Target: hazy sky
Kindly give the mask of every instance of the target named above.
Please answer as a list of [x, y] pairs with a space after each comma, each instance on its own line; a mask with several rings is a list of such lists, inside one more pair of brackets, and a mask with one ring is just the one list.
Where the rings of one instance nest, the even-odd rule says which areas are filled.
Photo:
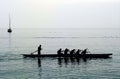
[[120, 28], [120, 0], [0, 0], [0, 28], [7, 28], [8, 26], [8, 15], [10, 12], [12, 23], [12, 27], [15, 28], [49, 28], [56, 27], [54, 28], [69, 27], [85, 28], [89, 28], [96, 27], [94, 28], [107, 27], [105, 28], [112, 27], [116, 27]]

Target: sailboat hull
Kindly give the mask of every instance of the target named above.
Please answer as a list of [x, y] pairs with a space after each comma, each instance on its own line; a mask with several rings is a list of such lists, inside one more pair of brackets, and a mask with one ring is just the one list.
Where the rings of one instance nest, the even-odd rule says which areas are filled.
[[8, 32], [11, 33], [13, 31], [10, 29], [8, 29]]

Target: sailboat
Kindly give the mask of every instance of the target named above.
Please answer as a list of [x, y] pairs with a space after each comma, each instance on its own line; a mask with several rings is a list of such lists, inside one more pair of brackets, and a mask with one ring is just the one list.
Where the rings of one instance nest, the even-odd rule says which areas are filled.
[[10, 33], [12, 32], [11, 25], [11, 19], [9, 14], [9, 29], [7, 30], [9, 34]]

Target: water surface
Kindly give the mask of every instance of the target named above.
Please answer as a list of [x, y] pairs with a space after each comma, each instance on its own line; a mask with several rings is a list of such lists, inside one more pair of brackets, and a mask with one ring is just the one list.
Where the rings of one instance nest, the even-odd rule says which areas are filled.
[[[120, 29], [70, 29], [64, 28], [66, 29], [13, 29], [13, 32], [10, 34], [8, 34], [6, 29], [0, 29], [0, 79], [119, 79], [120, 77], [119, 72], [120, 74], [120, 42], [119, 44], [120, 38]], [[64, 48], [75, 49], [82, 49], [89, 48], [92, 54], [93, 53], [113, 53], [113, 54], [112, 58], [106, 59], [89, 59], [85, 60], [81, 59], [68, 59], [48, 58], [43, 58], [39, 59], [35, 58], [28, 58], [24, 59], [20, 54], [24, 54], [24, 53], [28, 54], [36, 50], [40, 43], [41, 45], [42, 43], [42, 49], [43, 47], [42, 53], [56, 53], [56, 52], [59, 48], [66, 49]]]

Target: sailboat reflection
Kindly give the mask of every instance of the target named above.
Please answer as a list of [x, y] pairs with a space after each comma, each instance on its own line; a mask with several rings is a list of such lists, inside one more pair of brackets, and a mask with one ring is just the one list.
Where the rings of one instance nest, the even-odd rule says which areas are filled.
[[11, 48], [11, 34], [9, 32], [9, 36], [8, 40], [10, 40], [8, 42], [8, 46], [10, 50]]

